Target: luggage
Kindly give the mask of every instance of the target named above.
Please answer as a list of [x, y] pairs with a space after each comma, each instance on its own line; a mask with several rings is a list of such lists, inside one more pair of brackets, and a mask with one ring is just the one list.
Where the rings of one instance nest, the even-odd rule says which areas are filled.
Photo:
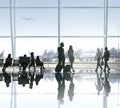
[[55, 68], [55, 72], [61, 72], [62, 68], [63, 68], [61, 64], [57, 64]]
[[66, 65], [64, 68], [64, 72], [70, 72], [71, 70], [71, 65]]
[[71, 81], [71, 65], [66, 65], [64, 68], [64, 76], [65, 80], [70, 81]]

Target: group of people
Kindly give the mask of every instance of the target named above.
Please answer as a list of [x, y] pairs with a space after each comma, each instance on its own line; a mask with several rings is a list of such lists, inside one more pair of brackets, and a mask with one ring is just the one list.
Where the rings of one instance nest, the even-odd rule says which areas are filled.
[[[107, 68], [109, 72], [110, 68], [108, 64], [109, 59], [110, 55], [110, 50], [109, 52], [108, 47], [105, 47], [105, 50], [103, 55], [102, 57], [102, 53], [98, 47], [97, 50], [95, 58], [97, 59], [97, 65], [95, 71], [99, 70], [98, 69], [99, 66], [101, 68], [101, 72], [103, 70], [105, 73], [106, 69]], [[65, 59], [64, 50], [63, 46], [64, 48], [64, 43], [62, 42], [61, 41], [60, 45], [57, 50], [58, 50], [58, 64], [63, 66], [62, 67], [62, 68], [65, 67]], [[75, 59], [74, 56], [74, 51], [72, 45], [70, 45], [69, 48], [68, 52], [68, 56], [71, 66], [72, 71], [74, 72], [75, 71], [73, 67], [74, 59]], [[103, 64], [102, 64], [104, 61], [104, 70], [102, 67]]]
[[[64, 50], [63, 46], [64, 48], [64, 43], [62, 42], [61, 41], [60, 45], [57, 50], [58, 52], [58, 65], [61, 65], [63, 69], [65, 66], [65, 57]], [[75, 71], [73, 67], [74, 59], [75, 59], [74, 56], [74, 51], [72, 45], [69, 46], [68, 55], [69, 59], [72, 71], [74, 72]]]
[[[44, 65], [42, 61], [40, 59], [38, 55], [35, 60], [34, 56], [34, 52], [31, 52], [30, 61], [27, 59], [26, 54], [22, 57], [23, 60], [19, 63], [20, 67], [20, 70], [22, 66], [24, 71], [25, 70], [26, 70], [27, 65], [30, 71], [30, 67], [33, 66], [35, 70], [36, 65], [37, 66], [40, 66], [41, 71], [43, 68], [44, 70]], [[103, 55], [102, 57], [102, 53], [98, 47], [97, 49], [96, 56], [95, 56], [97, 60], [97, 65], [95, 71], [99, 70], [98, 69], [99, 66], [102, 72], [102, 70], [103, 70], [101, 62], [102, 64], [104, 60], [104, 71], [106, 71], [106, 67], [107, 68], [109, 72], [110, 68], [108, 64], [109, 59], [110, 55], [110, 53], [107, 47], [105, 47], [105, 50]], [[64, 48], [64, 44], [65, 43], [61, 42], [59, 47], [57, 48], [58, 54], [58, 64], [61, 65], [62, 68], [66, 67], [65, 66], [65, 59]], [[74, 67], [73, 69], [73, 64], [75, 59], [74, 56], [74, 52], [73, 47], [74, 46], [70, 45], [68, 51], [68, 56], [70, 63], [72, 71], [75, 72]], [[4, 71], [7, 67], [12, 65], [12, 60], [13, 60], [10, 53], [9, 55], [8, 53], [8, 56], [5, 61], [3, 68]]]
[[[34, 68], [35, 70], [37, 66], [40, 67], [40, 71], [42, 71], [42, 69], [45, 69], [44, 64], [40, 59], [38, 55], [35, 60], [34, 53], [35, 52], [31, 52], [31, 53], [30, 57], [27, 57], [25, 53], [24, 56], [19, 57], [19, 69], [21, 72], [21, 67], [24, 72], [28, 66], [29, 71], [32, 65]], [[13, 57], [12, 59], [11, 54], [8, 54], [8, 57], [6, 59], [2, 69], [3, 71], [6, 70], [7, 67], [12, 65]]]
[[[102, 69], [105, 73], [106, 69], [107, 68], [109, 72], [110, 68], [108, 64], [109, 59], [110, 55], [110, 52], [106, 46], [105, 49], [103, 56], [102, 57], [102, 53], [99, 48], [97, 48], [97, 52], [95, 57], [97, 60], [97, 66], [95, 71], [99, 70], [98, 69], [98, 67], [100, 67], [102, 72]], [[103, 63], [104, 61], [104, 71], [102, 67]]]

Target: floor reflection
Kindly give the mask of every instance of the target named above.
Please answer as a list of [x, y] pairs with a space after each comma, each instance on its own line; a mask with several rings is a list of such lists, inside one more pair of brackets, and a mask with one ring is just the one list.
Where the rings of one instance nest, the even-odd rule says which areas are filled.
[[111, 70], [109, 73], [108, 71], [104, 72], [98, 71], [96, 72], [93, 70], [84, 69], [78, 70], [77, 69], [75, 73], [65, 73], [64, 75], [64, 72], [59, 73], [55, 73], [54, 69], [49, 68], [51, 69], [47, 69], [42, 73], [37, 69], [34, 71], [23, 71], [21, 72], [17, 69], [12, 69], [14, 70], [9, 69], [2, 73], [1, 71], [0, 76], [0, 94], [1, 108], [25, 108], [27, 107], [32, 108], [33, 106], [37, 108], [41, 107], [44, 108], [49, 108], [50, 106], [54, 108], [81, 108], [79, 107], [88, 108], [88, 107], [95, 108], [120, 108], [119, 104], [120, 102], [119, 98], [120, 96], [119, 84], [120, 74], [119, 70]]

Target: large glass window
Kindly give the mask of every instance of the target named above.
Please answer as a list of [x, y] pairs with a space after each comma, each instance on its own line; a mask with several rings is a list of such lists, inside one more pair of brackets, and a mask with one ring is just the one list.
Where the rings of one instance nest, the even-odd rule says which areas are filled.
[[120, 15], [117, 13], [120, 13], [120, 8], [116, 9], [118, 8], [109, 8], [108, 15], [108, 35], [116, 36], [120, 35], [119, 32], [120, 34]]
[[0, 21], [0, 36], [10, 36], [10, 15], [9, 11], [10, 13], [9, 9], [0, 9], [0, 16], [1, 14]]
[[57, 36], [57, 28], [58, 30], [57, 25], [58, 27], [57, 18], [58, 20], [57, 15], [57, 10], [55, 9], [17, 9], [16, 14], [16, 35], [19, 36]]
[[64, 36], [96, 36], [100, 35], [98, 36], [103, 36], [104, 26], [103, 27], [104, 23], [104, 19], [103, 15], [104, 15], [103, 9], [61, 9], [61, 35]]

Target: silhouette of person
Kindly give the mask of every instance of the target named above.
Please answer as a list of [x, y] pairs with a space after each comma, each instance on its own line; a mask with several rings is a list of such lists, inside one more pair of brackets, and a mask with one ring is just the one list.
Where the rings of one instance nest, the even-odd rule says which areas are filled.
[[109, 72], [110, 68], [108, 65], [109, 57], [110, 57], [110, 53], [107, 47], [105, 47], [104, 56], [103, 54], [102, 61], [104, 59], [105, 64], [104, 65], [104, 73], [106, 70], [107, 67]]
[[103, 82], [104, 86], [105, 95], [108, 96], [111, 90], [111, 87], [108, 79], [109, 75], [109, 73], [105, 73], [105, 75], [104, 84]]
[[72, 101], [73, 100], [74, 92], [74, 88], [73, 77], [73, 73], [72, 75], [71, 82], [70, 83], [68, 92], [69, 100]]
[[101, 74], [98, 74], [98, 72], [96, 72], [97, 74], [97, 82], [95, 83], [96, 89], [98, 92], [97, 94], [99, 95], [103, 88], [103, 81], [101, 77]]
[[9, 87], [9, 85], [11, 82], [11, 77], [4, 69], [3, 72], [4, 82], [6, 83], [6, 87]]
[[25, 53], [24, 56], [21, 58], [20, 56], [19, 63], [19, 69], [21, 72], [21, 66], [23, 69], [23, 71], [25, 71], [29, 63], [29, 60], [28, 62], [27, 57]]
[[33, 69], [37, 69], [35, 67], [35, 61], [34, 56], [34, 52], [31, 52], [30, 62], [29, 67], [29, 69], [30, 71], [30, 67], [33, 66], [35, 68]]
[[55, 77], [58, 83], [58, 93], [57, 98], [60, 104], [64, 104], [64, 96], [65, 86], [65, 82], [64, 78], [63, 78], [61, 73], [55, 73]]
[[38, 55], [35, 60], [36, 66], [40, 66], [40, 70], [42, 73], [43, 69], [45, 69], [44, 64], [40, 59]]
[[74, 72], [73, 64], [74, 62], [74, 51], [72, 45], [69, 46], [68, 55], [71, 66], [72, 71]]
[[7, 57], [3, 66], [3, 70], [6, 70], [7, 67], [12, 65], [12, 59], [11, 54], [8, 54], [8, 57]]
[[57, 48], [58, 54], [58, 63], [60, 66], [61, 64], [64, 69], [65, 63], [65, 59], [64, 50], [63, 46], [64, 48], [64, 43], [62, 41], [60, 44], [60, 47]]
[[98, 69], [98, 67], [100, 67], [102, 72], [103, 69], [100, 62], [102, 58], [102, 53], [98, 47], [97, 49], [96, 56], [95, 57], [97, 60], [97, 66], [95, 71], [99, 70]]

